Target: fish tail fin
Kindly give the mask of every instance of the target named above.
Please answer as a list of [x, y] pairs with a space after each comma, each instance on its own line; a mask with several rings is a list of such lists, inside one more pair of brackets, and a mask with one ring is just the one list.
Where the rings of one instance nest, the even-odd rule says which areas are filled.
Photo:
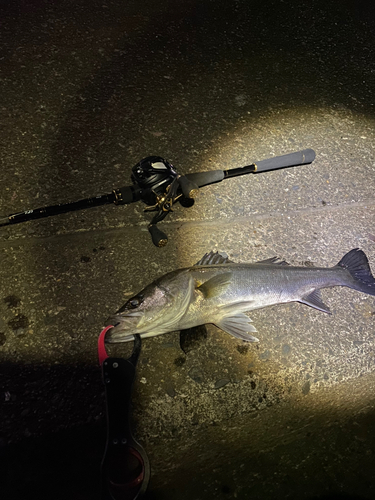
[[346, 285], [361, 292], [375, 296], [375, 279], [371, 272], [371, 271], [367, 257], [363, 251], [357, 248], [348, 252], [340, 261], [337, 266], [344, 268], [350, 273], [352, 280]]

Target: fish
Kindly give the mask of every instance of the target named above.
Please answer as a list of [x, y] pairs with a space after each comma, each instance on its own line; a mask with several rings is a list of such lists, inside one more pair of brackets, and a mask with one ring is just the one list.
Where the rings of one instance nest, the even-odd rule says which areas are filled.
[[334, 267], [291, 266], [283, 260], [274, 257], [253, 263], [236, 263], [230, 260], [228, 256], [212, 251], [206, 254], [193, 266], [172, 271], [157, 279], [131, 298], [112, 316], [108, 319], [107, 324], [113, 326], [106, 335], [106, 343], [117, 343], [131, 341], [137, 333], [143, 339], [175, 331], [180, 331], [206, 324], [212, 324], [238, 339], [249, 342], [260, 341], [252, 334], [257, 332], [246, 312], [278, 304], [299, 302], [326, 313], [331, 314], [329, 307], [323, 303], [320, 290], [326, 288], [338, 286], [345, 286], [364, 293], [375, 296], [375, 279], [371, 272], [367, 257], [362, 250], [356, 248], [348, 252]]

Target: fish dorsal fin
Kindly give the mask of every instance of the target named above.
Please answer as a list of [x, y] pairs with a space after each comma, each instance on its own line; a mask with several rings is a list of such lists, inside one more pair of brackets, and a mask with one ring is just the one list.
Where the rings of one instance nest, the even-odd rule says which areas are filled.
[[299, 301], [300, 302], [326, 313], [331, 314], [329, 307], [324, 304], [322, 300], [320, 291], [321, 290], [317, 289], [312, 292], [302, 297]]
[[203, 295], [206, 299], [215, 297], [219, 295], [224, 292], [227, 287], [230, 283], [232, 278], [232, 272], [226, 272], [225, 273], [219, 274], [211, 278], [207, 281], [197, 286], [197, 288]]
[[216, 326], [235, 337], [248, 342], [255, 342], [259, 341], [257, 338], [249, 334], [249, 331], [253, 333], [257, 331], [251, 323], [251, 319], [241, 312], [232, 316], [225, 316], [220, 319], [215, 321]]
[[257, 263], [268, 264], [274, 264], [284, 266], [289, 266], [290, 264], [283, 260], [282, 260], [278, 257], [273, 257], [271, 258], [255, 262]]
[[210, 252], [205, 254], [195, 265], [196, 266], [210, 265], [219, 264], [223, 264], [232, 263], [234, 262], [230, 261], [227, 255], [217, 252], [210, 251]]

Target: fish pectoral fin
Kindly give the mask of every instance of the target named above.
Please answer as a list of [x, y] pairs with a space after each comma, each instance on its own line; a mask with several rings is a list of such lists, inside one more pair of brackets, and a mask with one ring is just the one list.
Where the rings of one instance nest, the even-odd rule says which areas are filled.
[[232, 316], [224, 316], [219, 320], [215, 321], [215, 325], [224, 331], [234, 336], [235, 337], [248, 342], [257, 342], [260, 340], [255, 337], [249, 334], [248, 332], [257, 332], [256, 328], [251, 324], [251, 319], [241, 312], [237, 314]]
[[302, 297], [299, 301], [300, 302], [326, 313], [331, 314], [329, 307], [324, 304], [322, 300], [320, 291], [321, 290], [317, 289], [312, 292]]
[[207, 281], [197, 287], [197, 289], [202, 293], [205, 298], [210, 298], [215, 297], [221, 294], [226, 288], [230, 284], [232, 277], [232, 272], [224, 272], [226, 273], [219, 274], [213, 277]]

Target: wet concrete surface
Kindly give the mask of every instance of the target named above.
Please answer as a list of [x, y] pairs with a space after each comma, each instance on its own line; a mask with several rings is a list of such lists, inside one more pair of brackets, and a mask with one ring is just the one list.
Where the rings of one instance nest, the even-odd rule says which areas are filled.
[[[295, 265], [334, 266], [350, 248], [363, 248], [375, 273], [374, 36], [374, 6], [365, 2], [210, 2], [86, 2], [4, 2], [1, 7], [1, 171], [0, 212], [5, 215], [27, 209], [94, 196], [129, 184], [132, 165], [152, 153], [168, 158], [181, 173], [230, 168], [311, 147], [317, 154], [312, 165], [231, 179], [202, 189], [193, 208], [178, 207], [161, 226], [170, 238], [166, 248], [154, 248], [146, 228], [150, 218], [141, 203], [123, 207], [108, 206], [0, 228], [0, 327], [1, 401], [0, 453], [3, 491], [10, 498], [99, 499], [99, 468], [105, 440], [104, 390], [96, 352], [97, 337], [107, 317], [146, 284], [169, 270], [194, 264], [210, 249], [226, 252], [236, 262], [252, 262], [276, 255]], [[375, 298], [344, 288], [324, 290], [322, 296], [333, 312], [332, 317], [298, 303], [272, 307], [251, 313], [260, 343], [245, 345], [211, 325], [194, 339], [184, 339], [182, 351], [178, 331], [143, 341], [134, 393], [134, 424], [153, 465], [148, 497], [157, 499], [262, 498], [367, 498], [375, 498], [374, 457], [374, 354]], [[109, 354], [128, 356], [130, 346], [113, 346]]]

